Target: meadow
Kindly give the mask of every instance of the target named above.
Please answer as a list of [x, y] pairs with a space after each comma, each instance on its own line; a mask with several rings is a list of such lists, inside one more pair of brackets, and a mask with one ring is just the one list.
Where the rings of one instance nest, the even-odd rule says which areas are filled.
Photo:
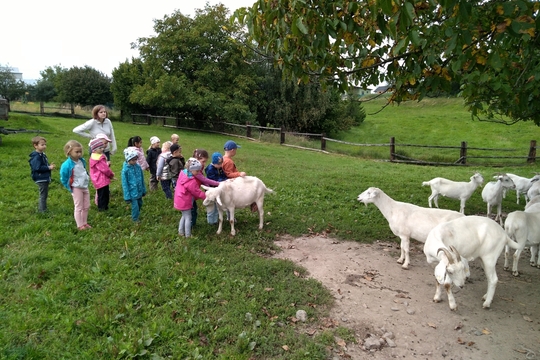
[[[336, 346], [335, 336], [352, 340], [348, 329], [321, 326], [314, 335], [304, 332], [306, 325], [294, 318], [298, 309], [307, 311], [310, 325], [321, 323], [333, 301], [329, 293], [318, 281], [306, 278], [305, 270], [288, 261], [269, 258], [277, 250], [273, 241], [286, 234], [293, 236], [320, 234], [342, 240], [370, 243], [377, 240], [397, 241], [376, 206], [366, 207], [355, 199], [369, 186], [378, 186], [394, 199], [426, 206], [430, 190], [421, 186], [422, 182], [438, 176], [466, 182], [474, 171], [480, 171], [487, 182], [494, 173], [502, 171], [528, 176], [539, 170], [537, 165], [498, 167], [431, 167], [390, 163], [379, 159], [301, 150], [268, 143], [236, 139], [241, 146], [235, 159], [238, 169], [260, 178], [277, 193], [265, 197], [265, 229], [257, 231], [258, 216], [246, 210], [237, 211], [236, 237], [230, 237], [227, 223], [221, 235], [215, 235], [216, 227], [206, 224], [205, 211], [200, 204], [198, 220], [191, 239], [178, 238], [177, 227], [180, 215], [160, 190], [145, 196], [140, 225], [131, 222], [129, 206], [124, 203], [119, 179], [111, 184], [111, 210], [99, 214], [93, 204], [89, 218], [92, 230], [81, 232], [76, 230], [71, 195], [60, 185], [58, 170], [53, 171], [47, 214], [37, 214], [38, 189], [29, 176], [28, 155], [32, 152], [31, 133], [3, 135], [0, 150], [0, 316], [0, 359], [109, 359], [138, 358], [209, 359], [326, 359], [328, 347]], [[473, 121], [456, 99], [388, 107], [374, 116], [378, 104], [366, 104], [367, 119], [361, 126], [342, 136], [343, 140], [367, 143], [387, 142], [390, 135], [405, 142], [458, 145], [461, 140], [492, 146], [518, 147], [540, 137], [538, 128], [529, 122], [510, 126]], [[83, 120], [10, 113], [10, 119], [0, 125], [12, 128], [38, 129], [45, 132], [48, 159], [59, 167], [65, 158], [61, 148], [70, 138], [85, 142], [71, 131]], [[119, 151], [112, 159], [112, 169], [119, 178], [123, 160], [121, 151], [131, 136], [142, 136], [145, 149], [151, 136], [169, 139], [174, 129], [114, 122]], [[220, 152], [228, 136], [177, 130], [185, 157], [197, 148]], [[467, 203], [466, 214], [485, 214], [485, 207], [478, 189]], [[503, 202], [504, 213], [522, 209], [512, 192]], [[459, 201], [443, 198], [438, 201], [442, 208], [459, 209]]]

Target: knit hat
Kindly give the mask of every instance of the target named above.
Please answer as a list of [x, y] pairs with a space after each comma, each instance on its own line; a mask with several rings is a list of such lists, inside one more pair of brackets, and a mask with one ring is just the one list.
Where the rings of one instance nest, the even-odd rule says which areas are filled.
[[221, 153], [217, 152], [216, 152], [212, 154], [212, 164], [221, 165], [223, 161], [223, 157]]
[[108, 142], [112, 142], [112, 141], [106, 134], [102, 133], [98, 134], [97, 134], [95, 138], [97, 139], [101, 139], [106, 141]]
[[104, 139], [98, 138], [93, 138], [89, 143], [89, 145], [92, 153], [93, 152], [99, 148], [105, 148], [106, 146], [104, 143]]
[[150, 139], [151, 146], [152, 145], [156, 143], [159, 143], [160, 141], [160, 139], [156, 136], [152, 136]]
[[241, 148], [241, 146], [237, 145], [234, 141], [230, 140], [229, 140], [225, 143], [224, 148], [224, 150], [227, 151], [239, 148]]
[[187, 162], [186, 167], [189, 171], [201, 170], [202, 169], [202, 165], [199, 160], [198, 160], [194, 158], [189, 158]]
[[128, 161], [132, 160], [134, 158], [138, 157], [138, 152], [132, 148], [126, 148], [124, 151], [125, 160]]
[[178, 144], [173, 144], [170, 146], [170, 150], [171, 154], [175, 152], [176, 151], [181, 148]]

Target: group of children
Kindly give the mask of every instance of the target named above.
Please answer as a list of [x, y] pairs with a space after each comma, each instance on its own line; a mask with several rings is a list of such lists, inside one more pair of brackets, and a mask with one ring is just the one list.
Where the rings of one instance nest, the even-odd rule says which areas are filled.
[[[179, 236], [190, 237], [192, 228], [197, 219], [197, 199], [205, 200], [205, 193], [199, 189], [201, 185], [216, 187], [223, 180], [247, 175], [238, 171], [232, 158], [236, 155], [236, 151], [239, 147], [234, 141], [228, 140], [224, 146], [225, 156], [218, 152], [212, 154], [211, 163], [205, 167], [210, 155], [203, 149], [196, 149], [187, 161], [183, 157], [178, 135], [173, 134], [170, 141], [166, 141], [162, 146], [159, 138], [155, 136], [150, 138], [150, 146], [144, 155], [141, 137], [135, 136], [129, 139], [128, 145], [124, 150], [124, 161], [121, 176], [124, 200], [131, 205], [131, 216], [133, 221], [138, 222], [142, 205], [142, 198], [147, 194], [143, 171], [148, 170], [150, 174], [149, 187], [151, 191], [156, 190], [159, 183], [167, 199], [173, 199], [173, 206], [182, 213], [178, 229]], [[64, 147], [64, 153], [67, 158], [60, 167], [60, 179], [62, 184], [72, 194], [74, 205], [74, 217], [79, 231], [91, 228], [87, 221], [90, 207], [90, 198], [89, 185], [91, 181], [96, 191], [95, 202], [100, 212], [108, 210], [110, 198], [109, 186], [115, 175], [110, 167], [110, 162], [104, 152], [111, 140], [106, 134], [99, 134], [89, 142], [90, 157], [88, 174], [81, 143], [75, 140], [69, 140]], [[39, 187], [39, 200], [38, 211], [44, 213], [47, 209], [48, 186], [51, 181], [51, 172], [55, 167], [54, 163], [49, 164], [45, 151], [46, 147], [46, 138], [37, 136], [32, 139], [34, 150], [30, 155], [29, 163], [32, 171], [32, 178]], [[207, 223], [216, 224], [218, 220], [217, 207], [214, 211], [207, 214]]]

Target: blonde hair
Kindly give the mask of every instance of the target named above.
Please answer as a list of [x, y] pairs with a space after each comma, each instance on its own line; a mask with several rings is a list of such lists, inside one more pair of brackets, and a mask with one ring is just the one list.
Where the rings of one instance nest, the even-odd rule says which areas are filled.
[[172, 134], [171, 136], [171, 140], [178, 139], [179, 139], [179, 135], [177, 134]]
[[172, 142], [171, 141], [167, 141], [162, 144], [162, 152], [164, 152], [169, 151], [172, 144]]
[[45, 142], [47, 141], [44, 137], [40, 136], [36, 136], [32, 138], [32, 141], [31, 139], [33, 145], [38, 145], [40, 141], [44, 141]]
[[69, 140], [64, 146], [63, 150], [66, 157], [69, 157], [69, 155], [73, 149], [77, 148], [81, 148], [82, 150], [82, 144], [79, 142], [75, 140]]
[[107, 116], [108, 119], [108, 112], [107, 108], [103, 105], [97, 105], [92, 109], [92, 113], [93, 119], [99, 119], [98, 114], [98, 113], [101, 109], [105, 109]]

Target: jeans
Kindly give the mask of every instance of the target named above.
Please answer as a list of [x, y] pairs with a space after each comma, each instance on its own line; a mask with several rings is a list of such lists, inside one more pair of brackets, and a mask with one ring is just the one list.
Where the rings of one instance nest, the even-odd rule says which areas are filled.
[[189, 210], [182, 210], [182, 216], [179, 223], [178, 231], [179, 235], [187, 237], [191, 237], [192, 219], [192, 213], [191, 209]]
[[193, 203], [191, 211], [191, 227], [194, 227], [196, 224], [198, 214], [197, 212], [198, 208], [196, 200], [194, 200]]
[[218, 223], [219, 218], [219, 214], [217, 206], [217, 204], [214, 200], [214, 207], [212, 211], [207, 212], [207, 220], [208, 224], [214, 225]]
[[37, 183], [39, 191], [39, 196], [38, 211], [41, 212], [45, 212], [47, 209], [47, 200], [48, 196], [49, 182], [39, 182]]
[[167, 199], [173, 199], [173, 197], [171, 189], [171, 179], [167, 179], [169, 180], [160, 180], [161, 185], [162, 189], [164, 192]]

